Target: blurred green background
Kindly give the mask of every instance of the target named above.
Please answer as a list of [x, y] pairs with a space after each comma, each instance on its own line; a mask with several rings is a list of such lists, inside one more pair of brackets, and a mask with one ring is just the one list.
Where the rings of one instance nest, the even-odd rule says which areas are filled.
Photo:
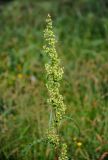
[[[49, 12], [52, 17], [54, 29], [58, 42], [56, 47], [60, 58], [61, 58], [61, 63], [64, 68], [64, 75], [63, 80], [61, 83], [61, 92], [64, 97], [67, 108], [67, 116], [73, 118], [65, 121], [61, 126], [61, 133], [68, 145], [68, 150], [69, 160], [73, 159], [76, 160], [97, 160], [103, 153], [108, 151], [108, 0], [54, 0], [42, 0], [38, 1], [34, 0], [14, 0], [6, 4], [6, 1], [0, 1], [0, 160], [52, 160], [56, 157], [52, 147], [44, 142], [45, 133], [48, 126], [50, 107], [47, 106], [46, 100], [48, 96], [46, 87], [45, 86], [45, 74], [44, 65], [45, 61], [42, 47], [44, 42], [43, 35], [43, 31], [45, 27], [45, 20]], [[81, 142], [82, 146], [78, 147], [76, 142]]]

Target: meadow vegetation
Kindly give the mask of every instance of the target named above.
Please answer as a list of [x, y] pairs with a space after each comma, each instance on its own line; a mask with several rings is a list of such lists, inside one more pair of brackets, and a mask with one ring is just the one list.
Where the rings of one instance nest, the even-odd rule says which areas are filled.
[[45, 20], [49, 12], [52, 15], [54, 31], [58, 42], [56, 48], [59, 56], [61, 60], [61, 64], [64, 68], [64, 74], [60, 89], [67, 107], [66, 113], [67, 115], [60, 128], [60, 134], [68, 145], [68, 150], [67, 148], [69, 160], [98, 160], [103, 153], [108, 151], [108, 52], [108, 11], [107, 4], [100, 0], [98, 2], [95, 0], [79, 0], [72, 3], [69, 0], [65, 1], [48, 1], [24, 0], [20, 1], [14, 0], [14, 1], [0, 7], [0, 160], [52, 160], [55, 158], [55, 154], [50, 144], [46, 143], [45, 139], [47, 129], [49, 124], [50, 108], [47, 103], [48, 94], [45, 84], [46, 83], [45, 70], [44, 65], [46, 61], [43, 51], [44, 38], [43, 33], [45, 26]]

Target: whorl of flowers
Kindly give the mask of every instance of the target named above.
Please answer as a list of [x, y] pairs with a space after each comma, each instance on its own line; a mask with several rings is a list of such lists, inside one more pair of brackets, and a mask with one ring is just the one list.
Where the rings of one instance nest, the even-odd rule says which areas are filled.
[[[49, 96], [48, 100], [48, 104], [51, 106], [53, 115], [52, 116], [51, 118], [52, 126], [49, 128], [47, 138], [48, 136], [48, 141], [56, 147], [54, 148], [60, 148], [60, 137], [58, 132], [58, 128], [60, 125], [61, 120], [62, 120], [65, 113], [66, 107], [63, 101], [63, 98], [59, 91], [60, 83], [60, 79], [61, 81], [63, 73], [63, 69], [60, 65], [60, 60], [58, 57], [58, 55], [55, 48], [56, 41], [54, 33], [53, 34], [52, 21], [50, 16], [49, 14], [46, 20], [46, 24], [47, 22], [46, 28], [44, 32], [45, 45], [43, 46], [44, 52], [47, 56], [49, 59], [49, 61], [45, 64], [46, 74], [47, 75], [46, 86], [48, 90]], [[65, 154], [66, 152], [66, 143], [64, 146], [63, 144], [62, 151], [65, 153], [61, 153], [61, 158], [58, 159], [63, 160], [64, 160], [63, 157], [67, 157]], [[67, 160], [66, 158], [64, 159]]]
[[62, 145], [61, 152], [59, 159], [60, 160], [68, 160], [67, 153], [67, 146], [64, 142]]

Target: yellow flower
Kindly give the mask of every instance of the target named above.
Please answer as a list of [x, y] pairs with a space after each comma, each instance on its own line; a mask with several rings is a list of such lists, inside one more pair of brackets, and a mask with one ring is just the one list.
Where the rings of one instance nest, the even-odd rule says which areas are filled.
[[77, 146], [80, 147], [82, 146], [82, 143], [81, 142], [77, 142]]
[[18, 75], [19, 80], [20, 79], [24, 78], [23, 77], [23, 76], [20, 72]]

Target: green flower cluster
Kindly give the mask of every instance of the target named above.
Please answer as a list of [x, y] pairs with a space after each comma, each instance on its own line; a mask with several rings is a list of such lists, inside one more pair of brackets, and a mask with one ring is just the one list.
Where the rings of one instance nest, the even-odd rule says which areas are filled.
[[48, 130], [47, 135], [48, 142], [50, 142], [50, 144], [54, 145], [55, 148], [59, 146], [59, 141], [60, 141], [59, 137], [56, 132], [56, 130], [53, 126]]
[[63, 73], [63, 69], [60, 65], [60, 61], [57, 54], [55, 47], [56, 39], [55, 41], [55, 36], [52, 30], [52, 21], [50, 15], [48, 15], [48, 17], [46, 21], [47, 22], [47, 26], [44, 32], [45, 43], [46, 43], [44, 47], [44, 52], [48, 55], [50, 60], [49, 61], [46, 65], [45, 63], [45, 67], [47, 74], [47, 83], [46, 85], [49, 92], [49, 97], [48, 102], [53, 108], [55, 113], [55, 117], [56, 125], [59, 125], [60, 120], [62, 119], [64, 114], [65, 114], [66, 107], [63, 101], [63, 99], [62, 95], [60, 95], [59, 91], [60, 83], [59, 83], [62, 78]]
[[62, 145], [61, 152], [61, 154], [59, 158], [59, 160], [68, 160], [67, 153], [67, 146], [64, 142]]
[[[53, 34], [52, 21], [50, 16], [49, 14], [46, 20], [47, 25], [45, 30], [44, 33], [45, 45], [43, 46], [44, 52], [44, 54], [45, 52], [48, 58], [49, 56], [49, 61], [45, 64], [46, 74], [47, 77], [46, 86], [48, 90], [49, 94], [48, 102], [51, 107], [53, 112], [52, 120], [52, 127], [50, 127], [47, 134], [48, 140], [49, 142], [55, 146], [55, 148], [59, 150], [61, 144], [60, 143], [60, 138], [58, 129], [60, 125], [61, 120], [62, 120], [65, 113], [66, 107], [63, 101], [63, 98], [59, 91], [60, 83], [60, 79], [61, 81], [63, 73], [63, 69], [60, 65], [60, 60], [58, 57], [58, 55], [55, 48], [56, 41], [54, 33]], [[67, 160], [66, 158], [66, 145], [67, 144], [63, 145], [62, 150], [64, 150], [65, 152], [60, 154], [62, 157], [58, 159], [62, 160]], [[64, 159], [63, 158], [64, 155]]]

